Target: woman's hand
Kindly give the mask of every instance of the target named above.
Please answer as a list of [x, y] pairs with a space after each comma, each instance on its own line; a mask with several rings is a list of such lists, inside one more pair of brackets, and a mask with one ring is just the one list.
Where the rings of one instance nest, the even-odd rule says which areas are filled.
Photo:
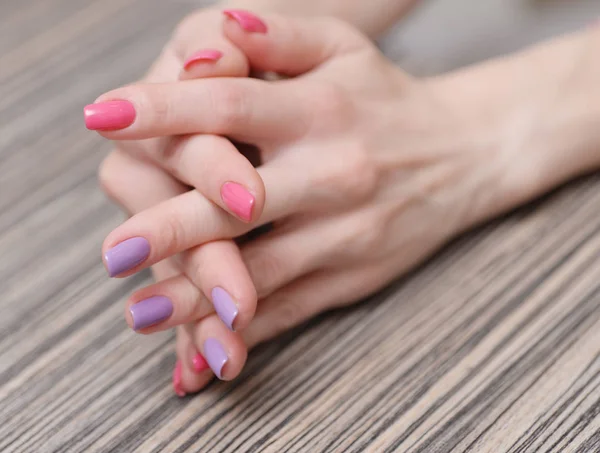
[[[222, 29], [222, 12], [215, 10], [200, 10], [186, 18], [178, 27], [174, 35], [144, 79], [148, 83], [160, 83], [204, 77], [246, 77], [250, 71], [246, 56], [224, 36]], [[148, 140], [130, 140], [116, 142], [116, 148], [104, 161], [99, 174], [101, 185], [106, 193], [131, 215], [188, 191], [189, 187], [179, 181], [161, 168], [161, 163], [153, 158], [157, 149], [168, 149], [177, 139], [173, 137], [160, 137]], [[232, 241], [215, 241], [197, 249], [195, 256], [199, 259], [207, 259], [211, 264], [210, 270], [203, 275], [195, 275], [185, 282], [200, 288], [200, 278], [210, 285], [211, 278], [219, 280], [217, 284], [228, 289], [235, 297], [237, 306], [224, 312], [224, 317], [231, 327], [242, 328], [251, 320], [256, 304], [256, 292], [236, 246]], [[198, 373], [207, 368], [205, 360], [195, 347], [189, 347], [182, 361], [178, 363], [174, 377], [175, 391], [180, 395], [184, 393], [177, 381], [180, 373]], [[182, 274], [178, 260], [171, 258], [156, 264], [152, 269], [157, 282]], [[138, 315], [138, 323], [134, 322], [131, 311], [126, 313], [131, 327], [144, 332], [144, 326], [169, 315], [171, 308], [168, 304], [150, 316], [142, 311]], [[260, 198], [263, 192], [262, 184], [252, 168], [242, 165], [242, 174], [246, 168], [247, 179], [237, 178], [248, 186], [254, 185], [255, 192]], [[209, 313], [214, 313], [210, 292], [197, 297], [195, 307], [208, 307]], [[102, 128], [102, 124], [94, 123], [94, 105], [85, 110], [91, 117], [86, 121], [90, 128]], [[178, 338], [190, 345], [187, 330], [180, 326], [177, 330]], [[188, 319], [203, 315], [202, 311], [189, 314]]]
[[[225, 35], [246, 54], [254, 68], [298, 77], [278, 82], [243, 79], [190, 80], [183, 83], [135, 85], [116, 90], [100, 98], [129, 101], [136, 110], [136, 122], [118, 131], [102, 132], [107, 138], [140, 140], [162, 135], [200, 133], [222, 135], [257, 145], [263, 152], [264, 165], [257, 169], [269, 194], [261, 215], [249, 223], [237, 221], [197, 191], [188, 192], [138, 214], [111, 233], [103, 244], [105, 253], [132, 238], [145, 238], [150, 245], [146, 256], [123, 275], [128, 275], [186, 250], [182, 268], [188, 277], [210, 271], [211, 261], [195, 257], [201, 244], [236, 237], [261, 224], [276, 221], [275, 231], [243, 246], [241, 252], [261, 300], [255, 317], [242, 334], [231, 332], [212, 314], [203, 297], [187, 277], [174, 277], [134, 293], [128, 306], [156, 296], [167, 296], [174, 308], [171, 318], [149, 329], [153, 331], [199, 319], [188, 338], [180, 338], [177, 351], [184, 362], [191, 349], [199, 348], [219, 378], [231, 379], [242, 369], [247, 347], [270, 338], [326, 309], [356, 301], [376, 290], [423, 259], [458, 232], [481, 219], [478, 206], [469, 204], [484, 189], [495, 190], [491, 183], [502, 170], [504, 159], [493, 150], [483, 155], [477, 146], [484, 133], [476, 116], [452, 93], [440, 93], [434, 82], [414, 80], [388, 62], [364, 36], [340, 22], [328, 19], [294, 21], [269, 15], [263, 19], [267, 33], [248, 32], [243, 21], [228, 18], [225, 24]], [[219, 163], [217, 152], [211, 157], [211, 147], [219, 148], [219, 142], [209, 142], [200, 153], [195, 141], [214, 140], [202, 135], [181, 141], [176, 148], [156, 155], [162, 166], [186, 184], [200, 185], [206, 162]], [[192, 376], [189, 366], [181, 372], [182, 388], [192, 392], [206, 383], [208, 375]], [[217, 168], [225, 176], [228, 169]]]

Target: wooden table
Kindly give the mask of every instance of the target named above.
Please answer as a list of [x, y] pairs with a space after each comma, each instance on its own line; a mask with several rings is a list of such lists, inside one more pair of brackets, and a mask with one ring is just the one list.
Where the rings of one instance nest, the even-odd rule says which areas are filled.
[[580, 180], [537, 202], [456, 241], [421, 268], [372, 299], [352, 308], [328, 314], [253, 352], [242, 376], [232, 383], [215, 383], [199, 395], [178, 399], [171, 390], [171, 372], [174, 362], [173, 334], [139, 336], [128, 330], [122, 315], [124, 298], [150, 278], [148, 273], [120, 281], [108, 279], [98, 256], [102, 239], [123, 217], [98, 190], [95, 173], [110, 145], [83, 128], [81, 108], [105, 90], [138, 78], [157, 54], [176, 22], [195, 6], [191, 2], [156, 0], [1, 0], [0, 15], [0, 452], [155, 452], [282, 451], [540, 452], [600, 452], [600, 174]]

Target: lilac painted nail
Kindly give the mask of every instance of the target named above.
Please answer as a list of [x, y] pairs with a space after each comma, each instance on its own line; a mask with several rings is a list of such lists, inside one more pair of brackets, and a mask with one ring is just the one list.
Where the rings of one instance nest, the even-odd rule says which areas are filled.
[[204, 356], [210, 367], [216, 376], [220, 379], [222, 379], [222, 372], [223, 368], [227, 362], [228, 358], [224, 348], [219, 341], [214, 338], [208, 338], [204, 343]]
[[212, 291], [212, 299], [215, 310], [219, 317], [230, 330], [234, 331], [233, 324], [239, 312], [237, 305], [232, 298], [223, 288], [215, 287]]
[[155, 296], [141, 301], [131, 306], [130, 311], [133, 321], [133, 329], [137, 331], [156, 324], [169, 318], [173, 311], [173, 304], [169, 298], [162, 296]]
[[126, 240], [105, 252], [104, 259], [110, 277], [114, 277], [135, 267], [147, 259], [150, 253], [150, 244], [144, 237], [135, 237]]

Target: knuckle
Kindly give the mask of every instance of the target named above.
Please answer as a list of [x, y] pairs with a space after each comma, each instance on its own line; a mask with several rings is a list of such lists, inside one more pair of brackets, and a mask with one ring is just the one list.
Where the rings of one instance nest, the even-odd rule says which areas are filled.
[[250, 113], [250, 107], [247, 101], [248, 97], [244, 95], [243, 91], [235, 84], [218, 81], [210, 88], [211, 107], [214, 113], [215, 129], [220, 132], [228, 132], [233, 128], [235, 128], [247, 121]]
[[161, 216], [161, 224], [158, 230], [158, 237], [160, 238], [160, 242], [166, 251], [172, 251], [184, 249], [186, 245], [186, 240], [190, 235], [189, 231], [190, 227], [186, 224], [184, 220], [186, 217], [177, 212], [167, 212]]
[[370, 199], [374, 194], [377, 188], [379, 180], [379, 173], [373, 160], [368, 151], [365, 147], [361, 147], [350, 154], [347, 163], [347, 167], [345, 171], [347, 178], [345, 182], [347, 185], [350, 177], [352, 181], [348, 188], [349, 197], [354, 200], [359, 201], [364, 201]]
[[140, 110], [146, 112], [152, 112], [152, 125], [172, 124], [174, 123], [173, 119], [173, 115], [176, 110], [173, 109], [173, 104], [174, 100], [169, 96], [165, 96], [157, 92], [155, 93], [153, 89], [155, 87], [146, 86], [147, 89], [141, 90], [139, 94]]
[[336, 197], [340, 202], [353, 204], [367, 201], [373, 197], [378, 187], [379, 181], [379, 171], [368, 151], [365, 147], [356, 147], [355, 149], [345, 150], [341, 152], [341, 158], [337, 160], [337, 164], [333, 167], [329, 169], [325, 176], [324, 186], [328, 188], [333, 197]]
[[347, 119], [351, 104], [350, 100], [343, 88], [329, 83], [318, 83], [310, 87], [311, 98], [310, 107], [315, 117], [319, 118], [320, 121], [325, 120], [332, 120]]

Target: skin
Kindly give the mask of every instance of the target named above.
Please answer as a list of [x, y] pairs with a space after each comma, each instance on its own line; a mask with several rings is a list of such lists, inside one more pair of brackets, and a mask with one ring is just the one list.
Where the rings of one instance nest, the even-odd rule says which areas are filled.
[[[246, 77], [249, 73], [249, 65], [246, 56], [224, 36], [222, 29], [222, 16], [220, 10], [202, 9], [184, 19], [143, 81], [151, 83], [213, 77]], [[154, 139], [115, 141], [116, 148], [104, 161], [99, 172], [100, 183], [105, 193], [131, 215], [190, 190], [187, 185], [178, 180], [161, 155], [176, 145], [176, 140], [168, 136]], [[209, 297], [210, 288], [220, 282], [235, 298], [241, 310], [234, 326], [240, 331], [249, 323], [256, 307], [257, 297], [255, 288], [241, 259], [239, 251], [232, 241], [214, 241], [185, 253], [187, 263], [211, 263], [188, 276], [181, 273], [181, 262], [170, 257], [151, 267], [157, 281], [180, 276], [169, 288], [176, 288], [178, 284], [189, 287], [192, 282], [197, 289], [189, 292], [188, 306], [176, 312], [188, 319], [200, 319], [213, 312]], [[326, 15], [343, 18], [373, 36], [384, 30], [415, 4], [417, 0], [376, 0], [368, 6], [360, 0], [247, 0], [237, 0], [221, 3], [220, 7], [253, 9], [257, 11], [276, 11], [297, 15]], [[211, 376], [209, 372], [198, 376], [193, 373], [193, 358], [199, 353], [191, 338], [192, 325], [177, 327], [178, 357], [182, 361], [183, 387], [190, 392], [202, 387]], [[185, 70], [181, 70], [187, 58], [198, 49], [218, 49], [224, 56], [215, 64], [195, 64]], [[253, 182], [258, 183], [253, 191], [259, 202], [253, 213], [260, 212], [261, 182], [246, 170], [247, 179], [237, 178], [248, 187]], [[127, 322], [132, 325], [128, 309], [131, 304], [144, 298], [153, 291], [142, 291], [132, 296], [125, 310]], [[221, 152], [218, 161], [213, 163], [224, 169], [220, 174], [240, 168], [226, 165]], [[168, 322], [178, 324], [178, 319], [174, 315]], [[218, 197], [213, 196], [212, 200], [223, 206]], [[152, 328], [140, 333], [151, 333], [157, 329]], [[225, 370], [225, 379], [229, 376], [229, 365]], [[212, 271], [214, 280], [207, 274]]]
[[[170, 319], [143, 332], [149, 333], [179, 325], [176, 353], [182, 362], [182, 388], [189, 393], [198, 390], [212, 378], [210, 372], [194, 373], [191, 361], [208, 336], [218, 338], [230, 357], [222, 374], [232, 380], [242, 369], [248, 349], [325, 310], [354, 302], [377, 290], [424, 259], [457, 234], [534, 197], [572, 177], [599, 167], [599, 137], [593, 119], [597, 115], [590, 100], [600, 68], [592, 56], [599, 44], [597, 29], [579, 33], [508, 58], [432, 79], [415, 80], [388, 62], [362, 33], [334, 19], [295, 19], [261, 13], [269, 28], [268, 34], [248, 34], [235, 21], [221, 19], [223, 37], [245, 61], [243, 67], [286, 74], [294, 78], [275, 82], [229, 78], [196, 79], [162, 84], [135, 84], [106, 94], [99, 99], [129, 99], [139, 113], [132, 127], [102, 135], [120, 143], [120, 149], [105, 164], [100, 176], [106, 191], [134, 215], [105, 239], [104, 250], [130, 237], [143, 236], [152, 242], [151, 258], [125, 276], [152, 265], [159, 282], [134, 294], [127, 305], [152, 295], [169, 295], [176, 308]], [[209, 185], [189, 192], [183, 183], [198, 186], [204, 175], [188, 170], [202, 168], [209, 161], [214, 184], [236, 172], [239, 181], [254, 187], [260, 199], [252, 222], [242, 222], [221, 209]], [[235, 332], [229, 331], [211, 310], [208, 290], [228, 277], [227, 284], [236, 287], [241, 316]], [[213, 140], [217, 134], [256, 144], [262, 150], [264, 164], [256, 170], [235, 160], [218, 139], [202, 147], [194, 140]], [[278, 223], [272, 232], [237, 249], [231, 239], [271, 220]], [[176, 142], [176, 152], [164, 152], [175, 145], [163, 136], [203, 133]], [[198, 104], [214, 107], [198, 113]]]

